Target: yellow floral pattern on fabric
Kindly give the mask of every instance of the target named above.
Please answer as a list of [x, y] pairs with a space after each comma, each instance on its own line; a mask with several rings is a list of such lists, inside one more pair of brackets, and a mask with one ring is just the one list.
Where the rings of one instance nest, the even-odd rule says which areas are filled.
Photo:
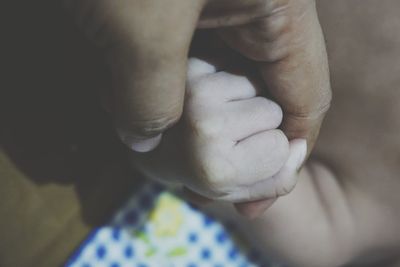
[[182, 201], [177, 198], [169, 193], [164, 193], [159, 196], [156, 202], [154, 208], [149, 215], [150, 222], [154, 225], [155, 231], [156, 236], [163, 237], [171, 237], [176, 235], [180, 228], [184, 220], [183, 207]]
[[[148, 183], [135, 195], [116, 213], [111, 223], [99, 229], [69, 261], [66, 266], [70, 267], [93, 266], [111, 266], [130, 267], [135, 266], [162, 267], [214, 266], [247, 267], [266, 266], [271, 267], [276, 265], [255, 264], [250, 261], [250, 257], [257, 260], [251, 250], [238, 240], [239, 235], [230, 233], [221, 223], [187, 203], [183, 200], [156, 184]], [[235, 233], [235, 227], [231, 222], [229, 229]]]

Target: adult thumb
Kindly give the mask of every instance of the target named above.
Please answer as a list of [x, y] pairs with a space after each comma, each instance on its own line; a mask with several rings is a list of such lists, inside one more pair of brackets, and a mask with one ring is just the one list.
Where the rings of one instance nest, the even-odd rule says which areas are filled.
[[141, 0], [137, 1], [123, 0], [118, 1], [104, 0], [95, 1], [85, 0], [71, 0], [69, 5], [78, 20], [78, 24], [90, 39], [104, 48], [112, 73], [112, 88], [110, 108], [114, 115], [117, 129], [122, 141], [135, 151], [144, 152], [154, 149], [161, 139], [162, 133], [178, 121], [182, 113], [185, 89], [186, 64], [188, 51], [198, 18], [203, 6], [203, 0], [173, 0], [169, 1], [151, 0]]

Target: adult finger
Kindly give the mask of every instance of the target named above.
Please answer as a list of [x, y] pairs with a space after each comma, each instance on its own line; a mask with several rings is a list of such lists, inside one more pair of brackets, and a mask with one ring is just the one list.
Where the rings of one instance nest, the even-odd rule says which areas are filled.
[[262, 77], [269, 92], [282, 108], [284, 112], [284, 119], [282, 127], [289, 139], [298, 138], [306, 138], [308, 142], [308, 149], [311, 150], [318, 134], [324, 116], [330, 105], [331, 95], [327, 57], [321, 28], [318, 19], [314, 0], [291, 0], [278, 10], [249, 24], [222, 29], [218, 31], [226, 43], [247, 57], [257, 62]]
[[118, 131], [123, 141], [135, 151], [147, 151], [153, 149], [160, 140], [162, 132], [174, 124], [180, 117], [182, 111], [185, 86], [186, 66], [188, 50], [197, 21], [203, 5], [203, 0], [190, 1], [180, 0], [165, 1], [151, 0], [132, 1], [128, 0], [115, 1], [103, 0], [96, 1], [83, 0], [79, 1], [67, 1], [78, 19], [78, 23], [82, 29], [94, 41], [102, 46], [105, 50], [111, 67], [113, 86], [113, 110]]

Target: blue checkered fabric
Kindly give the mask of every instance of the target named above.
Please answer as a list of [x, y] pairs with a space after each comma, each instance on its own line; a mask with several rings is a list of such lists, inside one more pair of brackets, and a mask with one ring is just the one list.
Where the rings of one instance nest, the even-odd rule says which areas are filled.
[[115, 214], [110, 223], [94, 230], [72, 256], [65, 266], [72, 267], [216, 267], [253, 267], [257, 266], [274, 267], [279, 266], [268, 262], [259, 253], [242, 242], [235, 234], [235, 226], [230, 223], [223, 224], [215, 220], [179, 198], [157, 183], [149, 182], [121, 208]]

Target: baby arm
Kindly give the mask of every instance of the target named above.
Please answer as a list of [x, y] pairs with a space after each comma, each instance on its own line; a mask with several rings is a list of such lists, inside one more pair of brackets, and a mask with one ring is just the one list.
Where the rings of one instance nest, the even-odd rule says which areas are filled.
[[[312, 158], [305, 163], [300, 173], [291, 178], [291, 181], [297, 182], [296, 187], [288, 194], [281, 197], [257, 220], [249, 220], [237, 214], [230, 204], [219, 202], [213, 202], [206, 207], [214, 210], [216, 216], [221, 216], [225, 213], [241, 224], [244, 233], [248, 235], [251, 241], [256, 241], [264, 251], [281, 262], [286, 263], [290, 266], [308, 267], [361, 266], [400, 266], [399, 255], [400, 248], [399, 199], [398, 190], [399, 186], [398, 143], [398, 124], [393, 124], [399, 116], [394, 104], [382, 107], [383, 103], [376, 105], [376, 97], [384, 94], [376, 91], [374, 97], [360, 89], [358, 95], [363, 101], [363, 105], [367, 106], [366, 114], [358, 112], [359, 106], [354, 105], [352, 109], [336, 110], [336, 120], [325, 131], [324, 141], [319, 144], [319, 150], [325, 150], [322, 154], [335, 168], [333, 173], [323, 164]], [[343, 108], [342, 104], [351, 102], [347, 88], [337, 98], [338, 109]], [[218, 87], [230, 90], [233, 79], [229, 78], [225, 81], [219, 80]], [[214, 81], [208, 80], [196, 89], [200, 90], [212, 90]], [[385, 91], [387, 99], [391, 98], [392, 86]], [[379, 114], [378, 119], [371, 120], [369, 114]], [[264, 155], [275, 152], [272, 150], [263, 150]], [[248, 118], [253, 118], [248, 114], [244, 113]], [[204, 79], [213, 77], [210, 75]]]
[[[253, 84], [245, 77], [223, 72], [217, 72], [213, 66], [193, 58], [189, 63], [188, 84], [188, 103], [184, 114], [186, 122], [195, 123], [200, 134], [191, 137], [191, 143], [205, 149], [211, 149], [210, 155], [196, 154], [198, 162], [211, 158], [216, 148], [221, 154], [221, 158], [217, 158], [215, 162], [230, 158], [236, 151], [234, 166], [241, 168], [240, 174], [235, 173], [238, 185], [242, 181], [246, 186], [244, 191], [238, 191], [237, 196], [246, 193], [248, 198], [220, 198], [236, 202], [280, 197], [275, 204], [254, 221], [237, 214], [230, 204], [220, 202], [213, 202], [206, 207], [218, 216], [230, 216], [240, 224], [244, 232], [266, 252], [280, 261], [295, 266], [320, 267], [339, 266], [350, 261], [354, 255], [353, 219], [349, 208], [348, 197], [332, 173], [322, 165], [311, 160], [306, 163], [301, 172], [297, 172], [304, 159], [305, 146], [302, 140], [292, 140], [290, 143], [278, 128], [282, 118], [281, 110], [275, 103], [265, 98], [257, 96], [257, 91]], [[236, 142], [236, 147], [231, 151], [229, 145], [222, 147], [223, 141]], [[211, 138], [200, 138], [202, 132], [211, 132]], [[241, 150], [235, 151], [239, 145], [244, 145]], [[258, 172], [261, 176], [251, 176]]]
[[[256, 88], [247, 77], [225, 72], [218, 72], [214, 66], [198, 59], [190, 59], [188, 69], [187, 93], [183, 118], [177, 126], [168, 131], [162, 143], [155, 151], [143, 154], [134, 153], [134, 165], [148, 176], [156, 179], [182, 184], [194, 192], [211, 199], [224, 201], [213, 202], [208, 208], [219, 216], [230, 216], [241, 224], [245, 232], [265, 250], [280, 261], [298, 266], [319, 266], [324, 267], [337, 266], [349, 259], [352, 252], [351, 231], [352, 221], [344, 193], [334, 177], [321, 165], [309, 163], [298, 173], [306, 155], [306, 145], [304, 140], [288, 140], [281, 130], [277, 129], [282, 119], [282, 112], [279, 106], [271, 100], [259, 96]], [[273, 199], [281, 197], [269, 210], [256, 220], [249, 220], [237, 215], [230, 203], [235, 203], [238, 207], [244, 202]], [[299, 178], [299, 183], [293, 191]]]

